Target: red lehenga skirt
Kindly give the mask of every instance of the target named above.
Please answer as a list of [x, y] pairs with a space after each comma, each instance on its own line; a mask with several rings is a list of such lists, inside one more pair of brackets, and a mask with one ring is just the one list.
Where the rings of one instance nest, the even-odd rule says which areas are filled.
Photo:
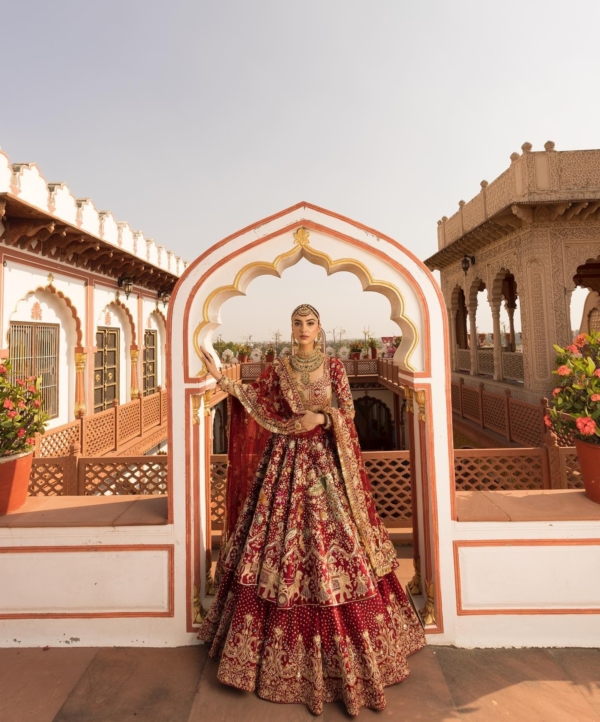
[[273, 702], [306, 704], [314, 714], [321, 714], [324, 702], [343, 700], [350, 714], [357, 715], [362, 706], [378, 710], [385, 709], [384, 687], [402, 681], [409, 673], [407, 657], [424, 646], [426, 636], [393, 571], [380, 579], [375, 577], [351, 514], [333, 436], [319, 427], [313, 434], [294, 437], [273, 434], [264, 450], [253, 485], [233, 532], [221, 552], [217, 572], [218, 593], [199, 631], [199, 638], [211, 644], [210, 657], [220, 657], [218, 680], [242, 690], [256, 691], [260, 697]]

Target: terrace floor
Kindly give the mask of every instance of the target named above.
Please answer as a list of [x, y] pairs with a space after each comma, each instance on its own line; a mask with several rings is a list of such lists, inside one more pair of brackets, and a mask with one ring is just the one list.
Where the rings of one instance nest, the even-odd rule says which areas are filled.
[[[222, 685], [216, 679], [217, 663], [207, 658], [207, 647], [199, 646], [170, 649], [111, 648], [51, 649], [0, 649], [0, 719], [4, 722], [202, 722], [242, 721], [247, 722], [292, 722], [317, 719], [330, 721], [350, 719], [341, 703], [328, 704], [320, 717], [316, 718], [303, 706], [274, 704]], [[600, 649], [537, 649], [467, 650], [448, 647], [427, 647], [410, 659], [411, 675], [406, 681], [386, 690], [387, 708], [384, 712], [361, 711], [360, 719], [437, 722], [452, 720], [479, 722], [514, 720], [518, 722], [598, 722], [600, 718]]]

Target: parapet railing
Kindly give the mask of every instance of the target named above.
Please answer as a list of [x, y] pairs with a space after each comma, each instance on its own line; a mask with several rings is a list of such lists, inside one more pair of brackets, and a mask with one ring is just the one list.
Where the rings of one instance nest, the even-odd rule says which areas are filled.
[[58, 427], [48, 430], [45, 435], [37, 435], [34, 457], [57, 457], [69, 455], [73, 447], [84, 456], [102, 456], [135, 446], [135, 440], [143, 441], [146, 437], [157, 443], [161, 439], [153, 439], [162, 428], [166, 439], [167, 409], [167, 390], [161, 390], [153, 394], [135, 399], [123, 405], [116, 404], [112, 407], [101, 412], [78, 419]]

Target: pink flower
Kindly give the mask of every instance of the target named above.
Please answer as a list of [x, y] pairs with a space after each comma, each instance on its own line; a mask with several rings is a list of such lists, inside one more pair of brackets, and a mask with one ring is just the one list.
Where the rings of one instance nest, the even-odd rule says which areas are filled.
[[7, 416], [12, 419], [13, 418], [16, 416], [17, 416], [18, 412], [15, 410], [11, 410], [13, 411], [7, 411]]
[[0, 374], [4, 374], [8, 371], [7, 370], [6, 366], [2, 365], [0, 365]]
[[26, 406], [25, 402], [21, 399], [22, 400], [19, 400], [17, 405], [18, 407], [18, 408], [22, 409], [26, 408]]
[[583, 435], [593, 435], [595, 432], [596, 425], [594, 420], [590, 417], [581, 417], [576, 419], [576, 425], [579, 432]]
[[552, 395], [553, 393], [553, 397], [555, 397], [562, 391], [561, 387], [557, 387], [553, 390]]
[[24, 434], [26, 433], [24, 428], [20, 428], [17, 433], [17, 437], [20, 438], [21, 438], [26, 435]]
[[41, 405], [42, 401], [37, 399], [33, 401], [33, 405], [37, 408], [39, 408]]
[[574, 340], [574, 342], [573, 342], [575, 346], [580, 348], [584, 346], [586, 342], [586, 334], [581, 333]]
[[547, 427], [551, 427], [552, 426], [552, 422], [550, 417], [547, 414], [544, 418], [544, 422]]
[[594, 372], [594, 374], [595, 376], [600, 378], [600, 369], [596, 369]]
[[26, 439], [26, 443], [29, 445], [35, 445], [35, 439], [34, 437], [30, 437]]
[[28, 388], [28, 391], [31, 393], [36, 393], [37, 391], [36, 387], [32, 385], [31, 384]]
[[571, 370], [568, 366], [564, 365], [562, 365], [557, 369], [557, 373], [562, 376], [566, 376], [571, 374]]
[[27, 381], [30, 382], [37, 380], [35, 376], [29, 376], [28, 378], [27, 376]]
[[568, 352], [575, 354], [579, 353], [579, 350], [577, 346], [573, 345], [569, 345], [565, 347]]
[[26, 385], [26, 382], [21, 379], [17, 379], [16, 382], [19, 385], [23, 387]]
[[12, 400], [7, 398], [7, 399], [4, 400], [3, 407], [7, 409], [12, 409], [14, 408], [14, 404]]
[[598, 393], [596, 393], [591, 395], [591, 400], [595, 402], [596, 402], [600, 401], [600, 394]]

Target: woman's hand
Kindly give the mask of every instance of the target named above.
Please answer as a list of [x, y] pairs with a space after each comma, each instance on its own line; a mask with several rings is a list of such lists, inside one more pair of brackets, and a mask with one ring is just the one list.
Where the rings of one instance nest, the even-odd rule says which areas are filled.
[[320, 425], [324, 424], [326, 420], [324, 414], [320, 413], [316, 413], [309, 411], [307, 411], [296, 417], [289, 422], [289, 428], [291, 433], [302, 433], [311, 431]]
[[214, 361], [212, 355], [207, 352], [205, 348], [201, 346], [200, 349], [203, 361], [209, 374], [211, 374], [216, 380], [221, 379], [222, 373], [217, 366]]

